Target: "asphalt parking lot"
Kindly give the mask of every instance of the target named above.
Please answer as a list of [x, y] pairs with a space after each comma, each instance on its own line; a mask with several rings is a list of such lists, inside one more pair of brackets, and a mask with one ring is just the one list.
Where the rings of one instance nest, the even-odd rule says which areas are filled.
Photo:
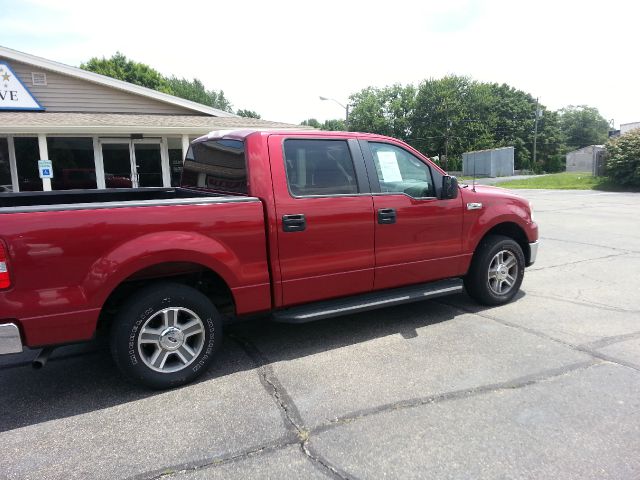
[[569, 191], [519, 191], [534, 203], [542, 241], [537, 263], [526, 272], [522, 291], [512, 304], [495, 308], [478, 307], [465, 294], [303, 325], [252, 322], [229, 328], [218, 362], [201, 381], [175, 391], [153, 392], [124, 384], [105, 350], [95, 347], [59, 349], [45, 368], [36, 372], [27, 364], [33, 353], [3, 358], [0, 367], [0, 477], [16, 479], [155, 478], [203, 479], [208, 478], [477, 478], [640, 479], [640, 194]]

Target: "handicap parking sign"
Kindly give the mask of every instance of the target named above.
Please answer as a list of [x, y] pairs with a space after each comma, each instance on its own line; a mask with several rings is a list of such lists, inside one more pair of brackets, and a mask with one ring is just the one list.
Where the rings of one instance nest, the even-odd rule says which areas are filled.
[[38, 160], [39, 175], [41, 179], [49, 179], [53, 178], [53, 174], [52, 161], [50, 160]]

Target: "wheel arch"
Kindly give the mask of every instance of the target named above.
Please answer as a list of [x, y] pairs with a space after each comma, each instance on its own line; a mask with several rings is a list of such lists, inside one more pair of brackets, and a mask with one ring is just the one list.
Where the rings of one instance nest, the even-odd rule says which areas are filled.
[[489, 228], [479, 239], [473, 249], [474, 257], [482, 241], [490, 235], [500, 235], [511, 238], [518, 243], [521, 248], [525, 258], [525, 264], [529, 266], [531, 253], [530, 250], [529, 241], [524, 228], [512, 221], [503, 221]]
[[190, 286], [206, 295], [223, 315], [232, 316], [236, 313], [236, 300], [230, 287], [224, 278], [214, 270], [200, 263], [188, 262], [178, 262], [174, 261], [152, 264], [135, 271], [123, 279], [111, 289], [102, 304], [97, 326], [100, 331], [110, 323], [121, 305], [137, 292], [154, 283], [172, 282]]
[[235, 312], [237, 302], [232, 289], [243, 282], [236, 274], [240, 261], [232, 250], [218, 240], [193, 232], [167, 231], [140, 236], [119, 245], [95, 261], [86, 275], [82, 285], [87, 304], [101, 312], [99, 322], [103, 323], [105, 312], [112, 308], [123, 296], [124, 292], [131, 292], [152, 281], [169, 280], [187, 284], [200, 290], [209, 289], [208, 293], [215, 305], [229, 315]]

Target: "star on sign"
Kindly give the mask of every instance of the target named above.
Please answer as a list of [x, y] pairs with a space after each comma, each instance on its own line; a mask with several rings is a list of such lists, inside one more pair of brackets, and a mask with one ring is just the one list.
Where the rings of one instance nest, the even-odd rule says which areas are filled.
[[4, 73], [6, 74], [2, 75], [3, 80], [8, 82], [10, 78], [10, 75], [8, 73]]

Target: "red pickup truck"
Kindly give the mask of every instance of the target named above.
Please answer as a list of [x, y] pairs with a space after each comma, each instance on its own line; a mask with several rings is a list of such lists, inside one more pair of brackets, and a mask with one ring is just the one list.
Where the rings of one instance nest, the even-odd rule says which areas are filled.
[[37, 361], [42, 366], [54, 346], [91, 339], [99, 331], [109, 332], [112, 355], [126, 377], [154, 388], [172, 387], [194, 380], [212, 361], [221, 340], [223, 322], [268, 312], [279, 321], [303, 322], [466, 291], [481, 304], [496, 305], [510, 301], [519, 290], [525, 267], [536, 261], [538, 230], [527, 201], [500, 188], [461, 186], [430, 160], [401, 141], [378, 135], [343, 132], [300, 131], [216, 131], [193, 142], [185, 159], [181, 188], [120, 189], [0, 194], [0, 354], [20, 352], [24, 347], [43, 348]]

